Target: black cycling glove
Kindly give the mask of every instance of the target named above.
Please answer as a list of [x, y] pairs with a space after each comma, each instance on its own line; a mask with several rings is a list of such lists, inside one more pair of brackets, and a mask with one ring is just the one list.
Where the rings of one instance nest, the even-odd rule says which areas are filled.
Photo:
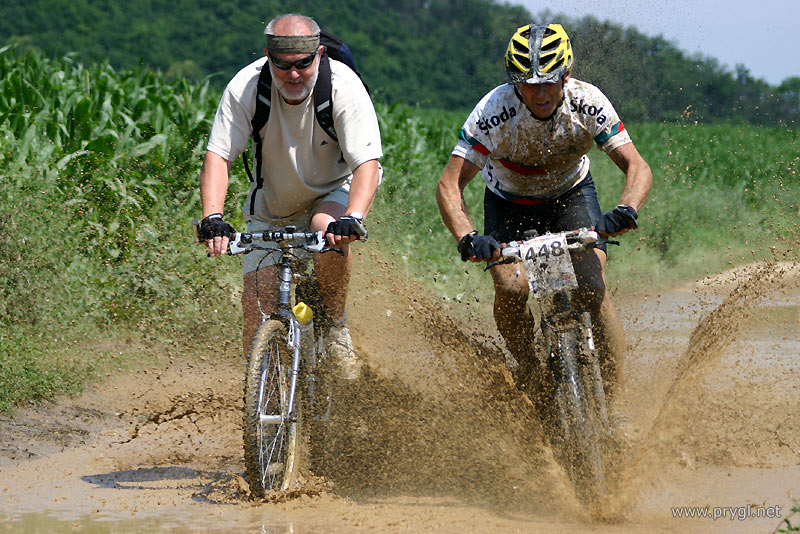
[[612, 211], [603, 213], [596, 225], [595, 230], [599, 233], [607, 235], [613, 235], [627, 229], [634, 229], [638, 227], [638, 215], [635, 209], [630, 206], [621, 204], [615, 207]]
[[365, 226], [361, 220], [351, 216], [344, 216], [339, 219], [330, 223], [325, 233], [329, 233], [340, 236], [346, 236], [355, 235], [363, 240], [367, 240], [367, 232]]
[[487, 260], [492, 258], [494, 250], [502, 248], [493, 236], [489, 235], [479, 235], [476, 230], [462, 237], [458, 244], [458, 251], [460, 252], [462, 261], [467, 261], [469, 258], [474, 257], [479, 260]]
[[206, 241], [218, 237], [224, 236], [230, 238], [234, 238], [236, 232], [233, 226], [223, 220], [223, 215], [220, 213], [215, 213], [203, 218], [198, 228], [198, 239], [201, 241]]

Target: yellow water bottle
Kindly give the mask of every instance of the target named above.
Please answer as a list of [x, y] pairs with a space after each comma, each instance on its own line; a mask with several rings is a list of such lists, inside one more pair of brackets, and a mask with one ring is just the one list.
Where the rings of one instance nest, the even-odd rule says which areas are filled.
[[299, 322], [300, 330], [301, 353], [308, 367], [312, 369], [315, 364], [315, 359], [316, 355], [314, 334], [313, 315], [313, 311], [311, 307], [303, 302], [298, 302], [292, 309], [293, 313]]
[[303, 302], [298, 302], [292, 309], [293, 313], [298, 320], [302, 325], [313, 321], [313, 312], [312, 308]]

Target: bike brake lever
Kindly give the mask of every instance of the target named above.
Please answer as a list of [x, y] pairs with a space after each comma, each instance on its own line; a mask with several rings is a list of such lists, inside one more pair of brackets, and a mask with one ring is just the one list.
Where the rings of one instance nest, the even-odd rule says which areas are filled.
[[513, 257], [507, 257], [503, 259], [498, 261], [489, 263], [483, 270], [484, 270], [484, 272], [497, 265], [513, 263], [515, 261]]
[[321, 253], [332, 252], [336, 252], [343, 256], [344, 252], [340, 249], [335, 247], [325, 247], [318, 251]]
[[194, 218], [193, 218], [191, 222], [193, 227], [193, 231], [195, 239], [198, 243], [204, 242], [200, 239], [199, 234], [199, 227], [201, 223], [200, 219]]
[[241, 245], [245, 245], [250, 243], [250, 241], [246, 240], [241, 233], [237, 232], [234, 237], [234, 238], [229, 241], [228, 246], [227, 254], [230, 255], [245, 253], [249, 252], [248, 248]]

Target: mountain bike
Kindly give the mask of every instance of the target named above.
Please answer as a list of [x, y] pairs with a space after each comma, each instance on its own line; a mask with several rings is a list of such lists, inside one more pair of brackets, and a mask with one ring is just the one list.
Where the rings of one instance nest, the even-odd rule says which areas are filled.
[[599, 239], [597, 232], [585, 229], [531, 237], [521, 242], [512, 241], [501, 250], [501, 260], [489, 264], [486, 269], [502, 263], [522, 262], [526, 267], [530, 292], [528, 301], [538, 310], [544, 350], [539, 352], [533, 346], [531, 357], [536, 356], [541, 378], [535, 386], [540, 389], [535, 396], [539, 401], [537, 407], [557, 458], [568, 473], [579, 497], [585, 502], [594, 503], [607, 494], [607, 484], [603, 458], [603, 445], [611, 435], [599, 362], [593, 339], [590, 314], [576, 306], [574, 293], [578, 286], [573, 268], [570, 251], [584, 250], [594, 246]]
[[[228, 247], [228, 255], [248, 253], [257, 249], [267, 250], [269, 254], [279, 254], [278, 266], [280, 281], [277, 312], [267, 315], [262, 312], [263, 320], [254, 337], [248, 357], [244, 391], [243, 435], [246, 476], [253, 499], [263, 499], [270, 491], [285, 491], [292, 488], [301, 464], [307, 461], [303, 440], [304, 412], [311, 416], [308, 420], [328, 417], [330, 397], [326, 390], [324, 377], [317, 374], [324, 360], [323, 317], [313, 276], [309, 269], [311, 259], [295, 254], [297, 250], [319, 253], [333, 252], [342, 253], [339, 249], [327, 246], [323, 232], [297, 232], [296, 227], [288, 226], [283, 230], [252, 233], [236, 233]], [[268, 246], [266, 242], [274, 242], [276, 246]]]

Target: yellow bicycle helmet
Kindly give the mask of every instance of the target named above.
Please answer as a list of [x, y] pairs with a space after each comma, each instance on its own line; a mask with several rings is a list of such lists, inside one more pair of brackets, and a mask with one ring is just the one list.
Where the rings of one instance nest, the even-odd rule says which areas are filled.
[[570, 40], [564, 28], [559, 24], [550, 23], [546, 25], [535, 25], [531, 24], [519, 27], [511, 38], [505, 57], [505, 67], [511, 83], [519, 82], [536, 84], [543, 83], [552, 83], [558, 81], [573, 64], [573, 54]]

